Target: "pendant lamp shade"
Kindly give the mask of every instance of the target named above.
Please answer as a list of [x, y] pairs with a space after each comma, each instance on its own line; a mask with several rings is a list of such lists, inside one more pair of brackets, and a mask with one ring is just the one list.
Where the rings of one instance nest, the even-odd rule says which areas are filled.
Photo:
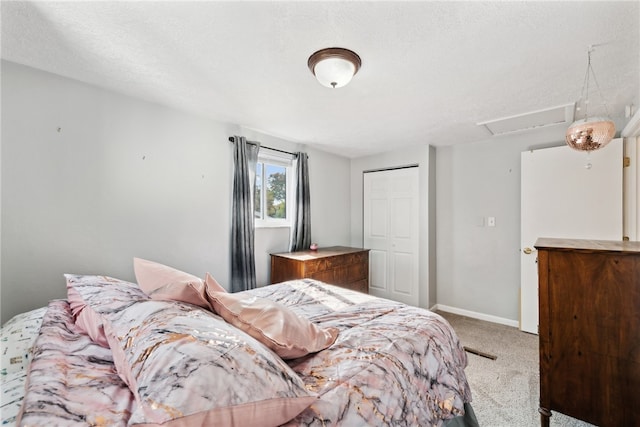
[[317, 51], [308, 58], [308, 66], [311, 71], [316, 77], [320, 84], [326, 87], [333, 88], [337, 88], [342, 87], [348, 84], [361, 67], [361, 59], [356, 53], [350, 50], [342, 48], [328, 48]]
[[[615, 124], [608, 116], [608, 111], [606, 103], [600, 91], [591, 63], [591, 54], [594, 50], [594, 46], [589, 46], [588, 53], [588, 62], [581, 95], [580, 99], [577, 104], [576, 111], [580, 111], [583, 104], [584, 108], [584, 118], [574, 121], [567, 130], [565, 137], [566, 144], [576, 150], [588, 152], [599, 149], [607, 145], [613, 138], [615, 134]], [[608, 117], [589, 117], [589, 85], [591, 76], [592, 76], [604, 105]]]
[[615, 134], [615, 125], [610, 119], [601, 117], [593, 117], [591, 118], [578, 120], [571, 124], [567, 131], [565, 139], [567, 144], [573, 149], [581, 151], [592, 151], [606, 146], [613, 138]]

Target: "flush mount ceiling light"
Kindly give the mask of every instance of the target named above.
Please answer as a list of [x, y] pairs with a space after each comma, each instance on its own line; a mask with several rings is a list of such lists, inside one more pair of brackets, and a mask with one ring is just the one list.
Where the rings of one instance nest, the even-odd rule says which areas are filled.
[[[576, 150], [589, 152], [604, 147], [611, 141], [615, 134], [615, 126], [609, 115], [606, 103], [602, 95], [591, 64], [591, 54], [594, 50], [594, 46], [589, 46], [588, 51], [588, 61], [587, 68], [580, 99], [577, 104], [576, 109], [576, 116], [584, 105], [584, 118], [574, 121], [567, 130], [565, 139], [567, 144], [572, 148]], [[607, 117], [589, 116], [589, 92], [590, 76], [593, 76], [593, 80], [602, 100]]]
[[312, 54], [308, 60], [308, 67], [322, 85], [331, 88], [338, 88], [344, 86], [350, 82], [353, 76], [357, 73], [361, 66], [361, 58], [354, 52], [347, 49], [334, 47], [320, 50]]

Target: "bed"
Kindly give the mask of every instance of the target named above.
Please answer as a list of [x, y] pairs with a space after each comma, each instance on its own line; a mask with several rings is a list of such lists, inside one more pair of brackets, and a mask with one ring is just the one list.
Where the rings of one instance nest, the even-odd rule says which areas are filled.
[[295, 280], [228, 295], [209, 274], [204, 280], [172, 274], [149, 286], [160, 270], [156, 269], [150, 276], [136, 269], [137, 284], [105, 276], [67, 275], [68, 299], [53, 300], [46, 306], [15, 317], [2, 326], [2, 425], [55, 426], [194, 426], [203, 425], [236, 426], [478, 426], [471, 405], [471, 394], [464, 371], [467, 357], [452, 328], [442, 317], [429, 311], [309, 279]]

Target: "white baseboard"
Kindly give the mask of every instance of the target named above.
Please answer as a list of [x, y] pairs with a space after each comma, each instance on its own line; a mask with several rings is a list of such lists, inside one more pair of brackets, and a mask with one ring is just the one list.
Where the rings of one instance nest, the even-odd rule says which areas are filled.
[[459, 315], [490, 322], [500, 324], [517, 328], [519, 328], [519, 321], [481, 313], [458, 308], [445, 305], [441, 304], [435, 304], [431, 309], [431, 311], [437, 311], [437, 310]]

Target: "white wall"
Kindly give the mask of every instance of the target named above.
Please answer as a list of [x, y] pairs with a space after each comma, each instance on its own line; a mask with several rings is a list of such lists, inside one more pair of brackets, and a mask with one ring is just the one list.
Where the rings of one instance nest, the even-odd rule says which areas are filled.
[[[437, 300], [439, 304], [507, 321], [516, 322], [519, 318], [520, 256], [520, 153], [526, 150], [563, 144], [565, 128], [555, 127], [533, 133], [503, 137], [476, 143], [436, 148], [436, 202]], [[486, 221], [489, 216], [496, 217], [496, 227], [487, 227]]]
[[351, 160], [351, 246], [363, 247], [363, 171], [419, 164], [419, 177], [420, 204], [419, 211], [420, 219], [419, 242], [419, 306], [428, 308], [435, 303], [433, 288], [435, 284], [429, 282], [432, 278], [435, 265], [434, 236], [430, 235], [429, 230], [434, 218], [428, 214], [431, 207], [435, 201], [433, 191], [430, 191], [430, 175], [433, 171], [431, 159], [432, 149], [427, 145], [415, 148], [405, 149]]
[[[136, 256], [159, 261], [199, 276], [209, 271], [224, 285], [228, 283], [231, 173], [231, 148], [227, 137], [247, 131], [236, 125], [219, 122], [121, 95], [76, 81], [2, 60], [2, 101], [1, 262], [0, 291], [3, 322], [19, 312], [45, 305], [48, 300], [66, 296], [63, 273], [103, 274], [133, 281], [132, 258]], [[310, 150], [313, 235], [319, 242], [348, 242], [349, 228], [348, 209], [348, 185], [338, 186], [335, 181], [348, 176], [349, 164], [347, 159]], [[268, 250], [285, 250], [289, 232], [257, 233], [256, 239], [259, 285], [268, 281]], [[297, 148], [297, 145], [256, 133], [247, 136], [269, 146], [279, 144]], [[331, 170], [333, 176], [327, 179], [317, 179], [322, 170]]]
[[319, 247], [336, 246], [348, 246], [350, 242], [350, 226], [351, 190], [349, 185], [351, 164], [349, 159], [337, 156], [324, 152], [308, 148], [309, 162], [311, 209], [311, 225], [312, 241], [318, 243]]

